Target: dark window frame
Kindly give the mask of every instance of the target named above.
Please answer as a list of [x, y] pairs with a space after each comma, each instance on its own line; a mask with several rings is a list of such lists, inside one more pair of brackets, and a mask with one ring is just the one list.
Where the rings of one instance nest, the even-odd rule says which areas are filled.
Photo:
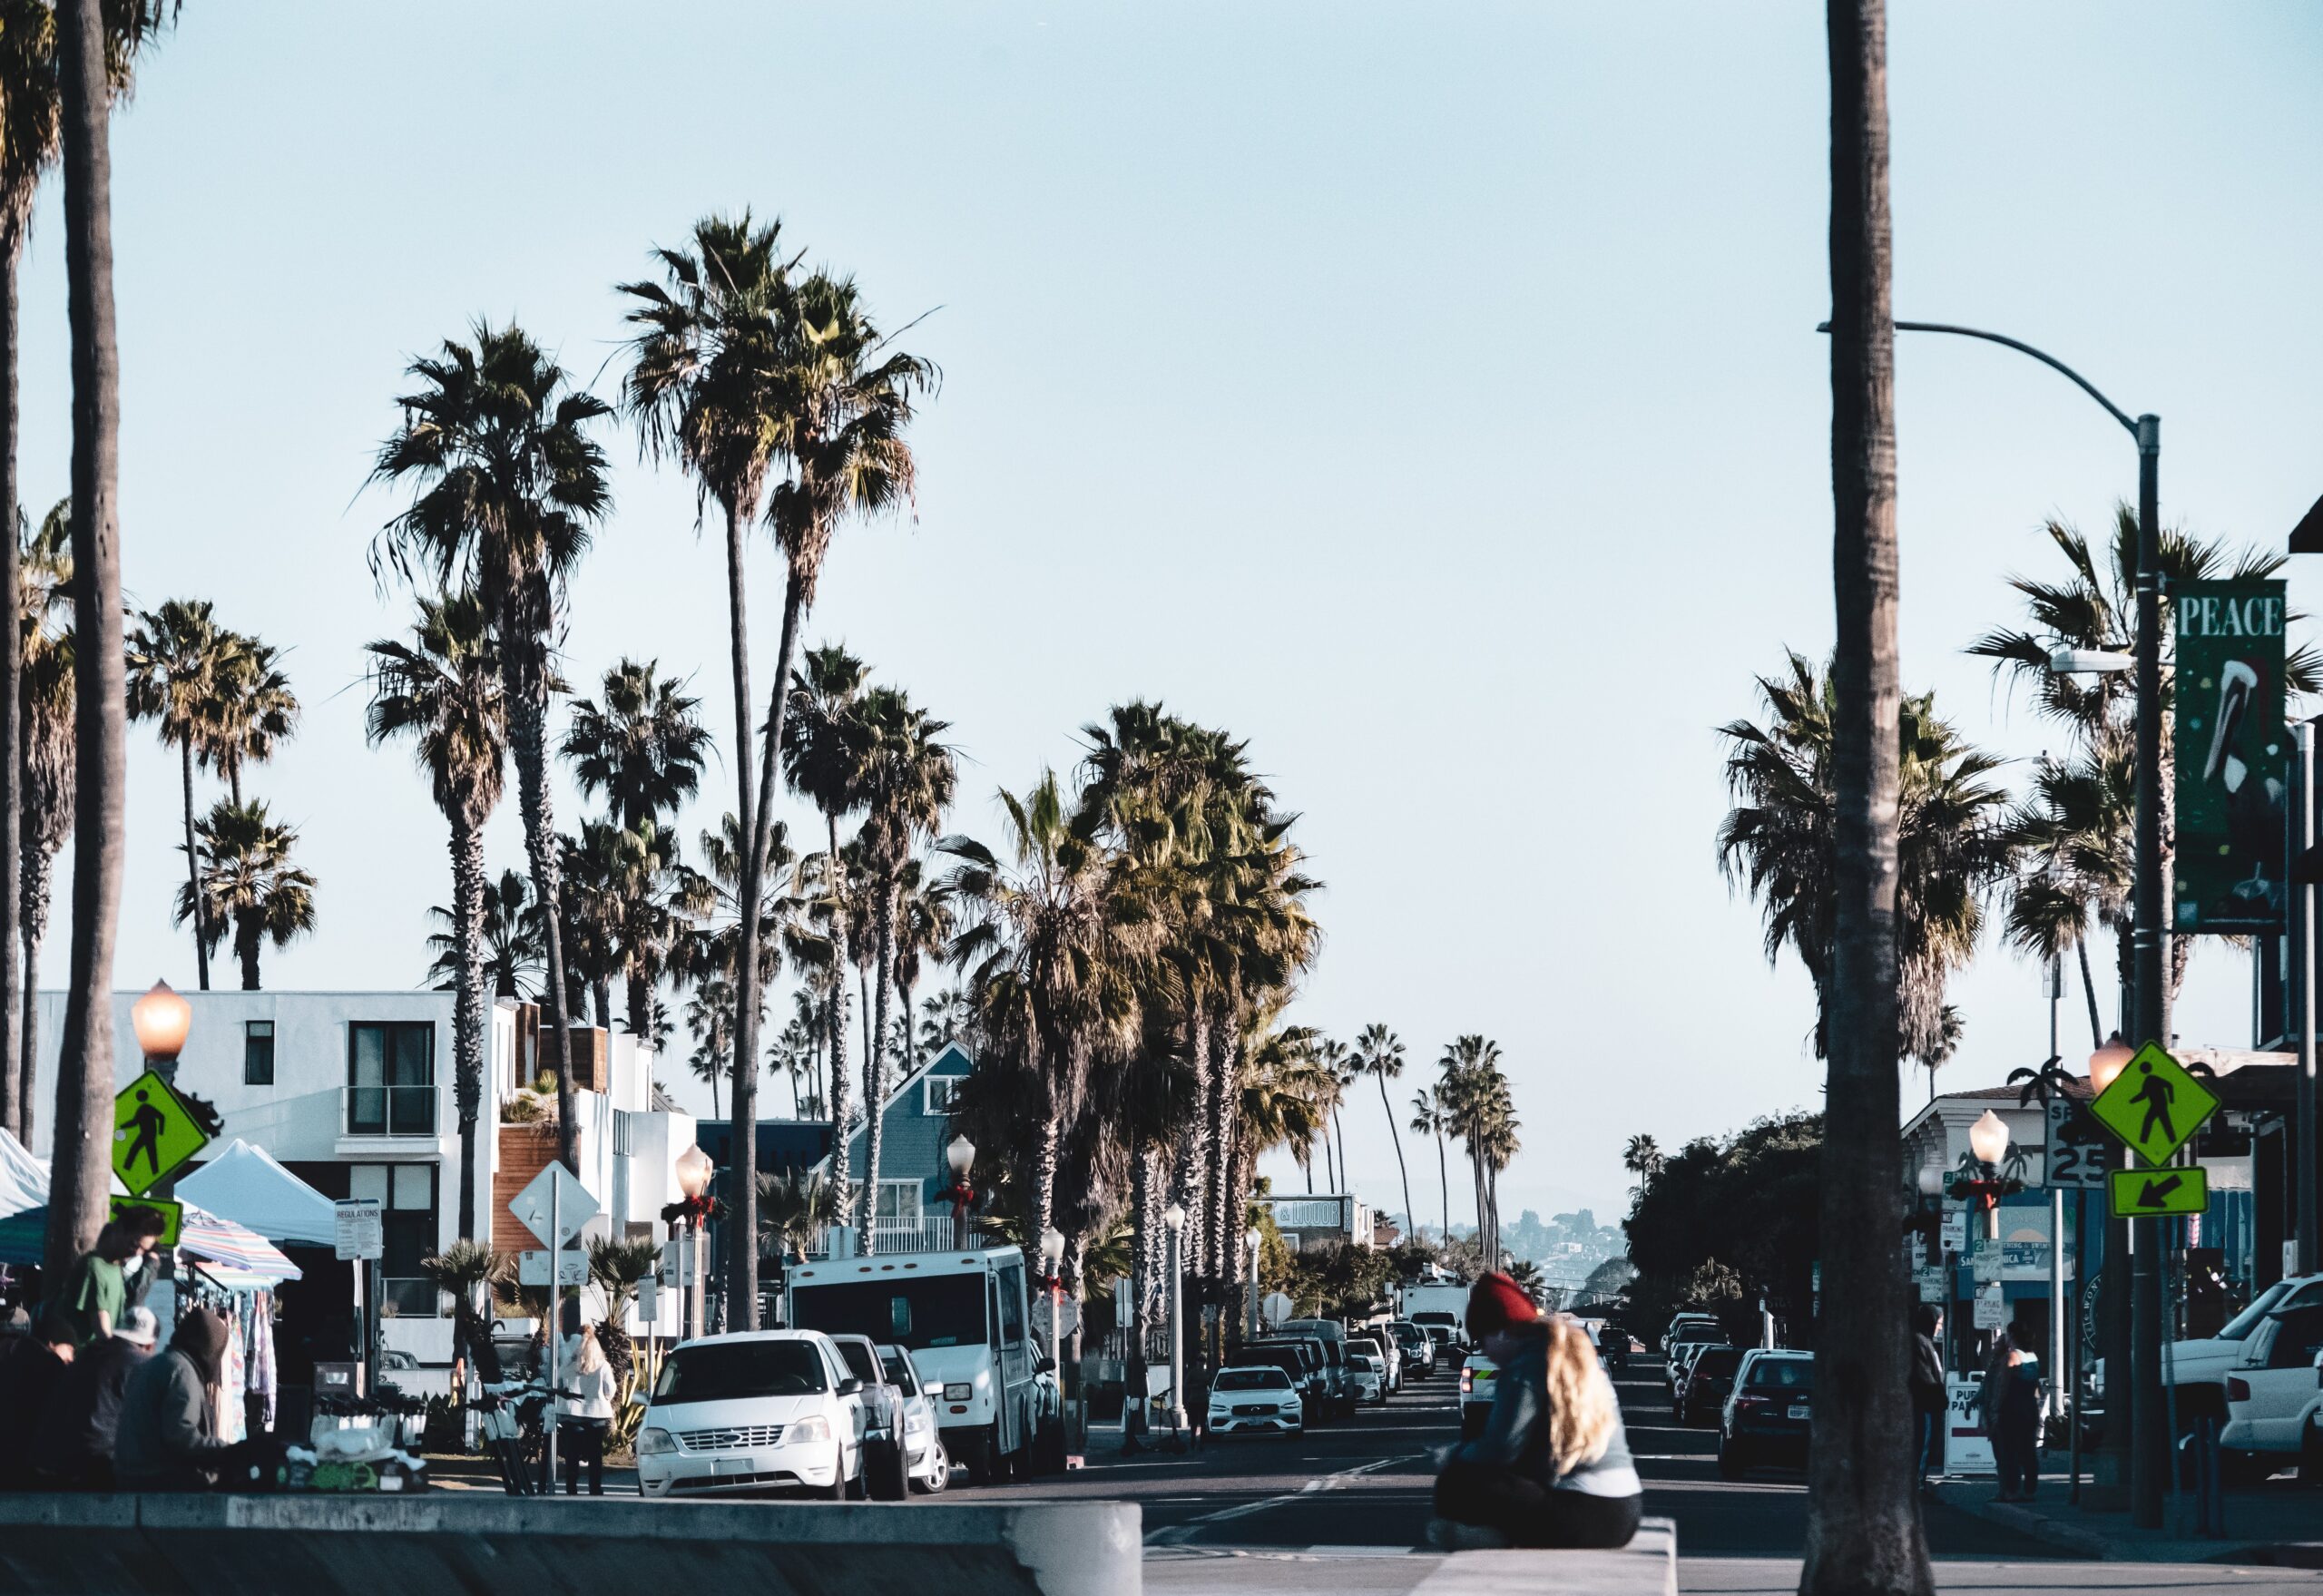
[[[276, 1082], [276, 1039], [275, 1022], [270, 1019], [245, 1021], [244, 1085], [273, 1086]], [[262, 1041], [264, 1044], [262, 1051], [256, 1045]]]
[[[437, 1131], [436, 1022], [428, 1020], [349, 1021], [347, 1025], [347, 1101], [344, 1132], [348, 1135], [433, 1137]], [[359, 1043], [364, 1033], [380, 1033], [379, 1080], [368, 1082], [358, 1078]], [[410, 1060], [402, 1044], [404, 1038], [424, 1034], [426, 1039], [418, 1081], [404, 1078]]]

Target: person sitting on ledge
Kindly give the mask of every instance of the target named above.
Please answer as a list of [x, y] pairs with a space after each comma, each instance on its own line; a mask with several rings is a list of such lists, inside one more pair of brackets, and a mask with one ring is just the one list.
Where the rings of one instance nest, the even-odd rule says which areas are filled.
[[1435, 1487], [1436, 1521], [1429, 1525], [1430, 1543], [1453, 1550], [1482, 1547], [1617, 1548], [1628, 1544], [1641, 1524], [1642, 1487], [1626, 1444], [1615, 1395], [1585, 1331], [1573, 1320], [1544, 1317], [1527, 1294], [1506, 1274], [1487, 1273], [1475, 1284], [1467, 1309], [1468, 1331], [1497, 1366], [1493, 1405], [1481, 1437], [1449, 1449]]

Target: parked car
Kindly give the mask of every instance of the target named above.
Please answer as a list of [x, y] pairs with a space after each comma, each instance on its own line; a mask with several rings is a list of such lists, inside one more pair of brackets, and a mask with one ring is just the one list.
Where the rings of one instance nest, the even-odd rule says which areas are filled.
[[1627, 1329], [1618, 1323], [1607, 1321], [1597, 1334], [1597, 1344], [1601, 1359], [1610, 1372], [1621, 1372], [1626, 1369], [1629, 1357], [1636, 1349], [1634, 1339]]
[[[2227, 1420], [2226, 1381], [2244, 1356], [2249, 1339], [2276, 1311], [2323, 1305], [2323, 1274], [2286, 1278], [2265, 1288], [2243, 1309], [2210, 1337], [2174, 1341], [2161, 1365], [2165, 1381], [2171, 1385], [2178, 1423], [2181, 1429], [2201, 1416]], [[2248, 1453], [2228, 1458], [2229, 1469], [2248, 1474], [2253, 1458]]]
[[671, 1352], [648, 1398], [636, 1447], [641, 1489], [649, 1497], [801, 1489], [837, 1500], [860, 1483], [865, 1416], [860, 1385], [828, 1337], [811, 1330], [777, 1330], [716, 1335], [690, 1342]]
[[1428, 1337], [1436, 1355], [1435, 1362], [1440, 1366], [1456, 1360], [1460, 1351], [1460, 1339], [1453, 1330], [1444, 1326], [1416, 1320], [1422, 1331]]
[[1279, 1328], [1284, 1335], [1313, 1337], [1323, 1344], [1331, 1386], [1331, 1399], [1335, 1412], [1341, 1417], [1354, 1413], [1357, 1400], [1347, 1363], [1347, 1332], [1345, 1325], [1333, 1318], [1288, 1319]]
[[1403, 1356], [1406, 1366], [1415, 1378], [1430, 1378], [1435, 1375], [1436, 1364], [1435, 1343], [1419, 1326], [1410, 1320], [1396, 1320], [1387, 1327]]
[[1680, 1327], [1674, 1340], [1665, 1340], [1664, 1365], [1665, 1385], [1674, 1401], [1682, 1374], [1694, 1356], [1709, 1346], [1728, 1344], [1728, 1338], [1722, 1328], [1713, 1324], [1691, 1324]]
[[1745, 1349], [1730, 1346], [1709, 1346], [1696, 1355], [1687, 1368], [1673, 1403], [1673, 1415], [1681, 1426], [1715, 1420], [1722, 1412]]
[[1211, 1383], [1207, 1427], [1211, 1435], [1258, 1432], [1296, 1434], [1303, 1433], [1305, 1415], [1303, 1400], [1287, 1373], [1278, 1364], [1240, 1362], [1220, 1370]]
[[1366, 1351], [1350, 1351], [1348, 1356], [1350, 1378], [1358, 1401], [1383, 1405], [1387, 1401], [1385, 1371], [1376, 1356]]
[[2323, 1304], [2275, 1309], [2246, 1340], [2244, 1356], [2224, 1381], [2228, 1417], [2220, 1443], [2230, 1454], [2256, 1454], [2249, 1473], [2271, 1473], [2296, 1458], [2304, 1474], [2323, 1479]]
[[1469, 1354], [1464, 1361], [1460, 1376], [1459, 1406], [1462, 1439], [1473, 1439], [1482, 1434], [1494, 1399], [1497, 1365], [1491, 1359], [1480, 1352]]
[[1721, 1415], [1718, 1457], [1720, 1474], [1728, 1479], [1741, 1479], [1753, 1469], [1771, 1464], [1804, 1467], [1809, 1437], [1814, 1373], [1813, 1355], [1806, 1351], [1750, 1349], [1740, 1362]]
[[1673, 1316], [1665, 1327], [1660, 1341], [1661, 1349], [1666, 1354], [1681, 1339], [1702, 1339], [1701, 1336], [1684, 1337], [1681, 1334], [1690, 1328], [1711, 1332], [1716, 1339], [1725, 1339], [1722, 1329], [1714, 1317], [1703, 1313], [1682, 1312]]
[[1241, 1364], [1268, 1363], [1283, 1368], [1301, 1395], [1306, 1415], [1319, 1422], [1330, 1405], [1329, 1382], [1321, 1343], [1309, 1338], [1269, 1338], [1250, 1344], [1237, 1358]]
[[904, 1435], [906, 1469], [911, 1487], [926, 1493], [940, 1493], [950, 1483], [951, 1461], [938, 1432], [935, 1393], [921, 1382], [908, 1350], [897, 1344], [882, 1344], [877, 1349], [887, 1381], [902, 1392], [904, 1399]]
[[1392, 1337], [1381, 1328], [1373, 1327], [1351, 1333], [1349, 1340], [1350, 1350], [1366, 1350], [1380, 1366], [1383, 1378], [1384, 1395], [1390, 1395], [1401, 1389], [1401, 1356]]
[[1459, 1350], [1465, 1346], [1461, 1314], [1436, 1308], [1410, 1312], [1410, 1318], [1439, 1341], [1439, 1346]]
[[899, 1385], [890, 1380], [877, 1346], [867, 1335], [834, 1334], [830, 1338], [849, 1371], [861, 1384], [861, 1399], [865, 1417], [863, 1434], [863, 1472], [867, 1494], [877, 1500], [900, 1500], [907, 1493], [909, 1475], [904, 1440], [906, 1395]]

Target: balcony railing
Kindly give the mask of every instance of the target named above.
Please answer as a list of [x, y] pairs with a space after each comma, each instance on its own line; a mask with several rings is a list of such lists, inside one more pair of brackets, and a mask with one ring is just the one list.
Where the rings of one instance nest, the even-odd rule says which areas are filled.
[[348, 1136], [433, 1137], [437, 1134], [437, 1087], [431, 1085], [353, 1086], [342, 1088], [344, 1134]]
[[[965, 1240], [955, 1220], [948, 1215], [908, 1219], [881, 1218], [876, 1222], [873, 1250], [880, 1254], [906, 1254], [952, 1250]], [[815, 1260], [830, 1258], [831, 1226], [818, 1231], [807, 1248], [808, 1257]], [[964, 1244], [974, 1247], [985, 1244], [970, 1219]]]

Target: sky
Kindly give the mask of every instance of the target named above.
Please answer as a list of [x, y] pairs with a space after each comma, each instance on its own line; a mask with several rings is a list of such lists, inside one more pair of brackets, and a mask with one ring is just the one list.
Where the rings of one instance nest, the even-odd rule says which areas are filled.
[[[840, 534], [807, 635], [846, 643], [952, 725], [964, 759], [956, 827], [994, 836], [995, 794], [1078, 759], [1077, 728], [1139, 695], [1246, 737], [1310, 851], [1327, 944], [1294, 1016], [1342, 1036], [1383, 1021], [1409, 1050], [1395, 1119], [1456, 1034], [1495, 1038], [1514, 1080], [1524, 1148], [1503, 1183], [1504, 1209], [1625, 1208], [1622, 1145], [1641, 1131], [1670, 1146], [1818, 1102], [1809, 985], [1716, 870], [1723, 721], [1756, 712], [1752, 676], [1830, 645], [1826, 88], [1820, 8], [1812, 5], [801, 5], [281, 6], [198, 5], [149, 59], [113, 135], [125, 586], [132, 606], [209, 597], [224, 622], [282, 646], [306, 710], [299, 736], [249, 786], [295, 825], [320, 888], [318, 934], [263, 961], [273, 988], [404, 988], [422, 979], [427, 907], [449, 897], [444, 827], [405, 750], [365, 747], [362, 644], [408, 623], [409, 592], [375, 583], [366, 556], [403, 497], [365, 482], [410, 360], [482, 318], [519, 321], [602, 396], [619, 383], [622, 282], [705, 212], [750, 208], [863, 292], [945, 376], [912, 436], [922, 470], [916, 514]], [[2323, 250], [2323, 15], [2300, 5], [1906, 4], [1890, 24], [1897, 314], [1995, 328], [2056, 352], [2131, 411], [2162, 415], [2164, 516], [2225, 540], [2278, 544], [2323, 485], [2314, 261]], [[2055, 570], [2038, 529], [2052, 515], [2093, 529], [2136, 485], [2131, 440], [2062, 378], [1989, 345], [1905, 336], [1897, 374], [1905, 671], [1978, 743], [2026, 760], [2056, 738], [1962, 648], [2013, 612], [2007, 574]], [[730, 727], [720, 545], [701, 535], [691, 486], [613, 431], [616, 505], [572, 589], [565, 669], [580, 683], [627, 655], [689, 679], [712, 729]], [[135, 727], [117, 984], [193, 984], [191, 943], [166, 920], [181, 863], [175, 763]], [[70, 400], [58, 195], [40, 203], [23, 288], [24, 498], [37, 512], [66, 488]], [[1986, 1085], [2048, 1052], [2040, 970], [1990, 945], [1953, 988], [1967, 1025], [1948, 1083]], [[2176, 1021], [2190, 1041], [2248, 1042], [2248, 957], [2220, 945], [2198, 955]], [[1404, 1207], [1387, 1115], [1359, 1092], [1342, 1125], [1360, 1194]], [[756, 671], [772, 670], [780, 567], [761, 538], [750, 568]], [[1416, 1208], [1432, 1224], [1441, 1203], [1433, 1151], [1404, 1135]], [[493, 867], [522, 863], [512, 800], [489, 834]], [[731, 802], [722, 754], [685, 836]]]

